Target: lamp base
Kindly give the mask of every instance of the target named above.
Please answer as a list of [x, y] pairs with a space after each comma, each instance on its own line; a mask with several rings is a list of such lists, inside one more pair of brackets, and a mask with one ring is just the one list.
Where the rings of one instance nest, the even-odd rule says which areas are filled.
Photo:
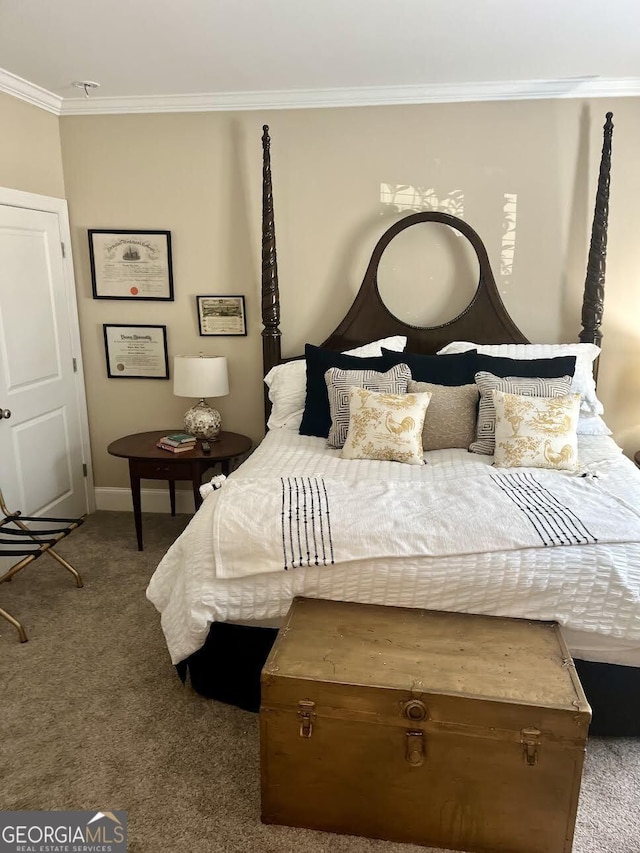
[[185, 432], [192, 435], [198, 439], [203, 440], [213, 441], [217, 440], [221, 429], [221, 416], [219, 412], [213, 408], [202, 398], [197, 404], [192, 407], [185, 413], [184, 420], [184, 428]]

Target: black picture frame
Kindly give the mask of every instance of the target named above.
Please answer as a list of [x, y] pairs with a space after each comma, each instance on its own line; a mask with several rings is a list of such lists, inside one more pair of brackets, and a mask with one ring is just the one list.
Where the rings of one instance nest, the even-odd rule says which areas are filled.
[[[107, 372], [107, 377], [113, 379], [150, 379], [169, 380], [169, 364], [167, 340], [167, 329], [166, 325], [150, 324], [119, 324], [109, 323], [103, 325], [103, 331]], [[147, 339], [149, 343], [147, 357], [151, 359], [146, 369], [143, 365], [145, 359], [144, 346]], [[151, 332], [145, 335], [144, 330], [152, 330], [160, 332], [154, 336]], [[112, 333], [115, 329], [130, 330], [130, 332]], [[138, 330], [143, 330], [141, 335]]]
[[196, 302], [199, 331], [200, 336], [247, 336], [245, 295], [212, 294], [210, 295], [196, 295]]
[[[172, 259], [171, 232], [167, 230], [139, 229], [88, 229], [88, 236], [92, 291], [93, 299], [122, 299], [138, 301], [174, 301], [174, 290]], [[125, 257], [128, 252], [132, 257]]]

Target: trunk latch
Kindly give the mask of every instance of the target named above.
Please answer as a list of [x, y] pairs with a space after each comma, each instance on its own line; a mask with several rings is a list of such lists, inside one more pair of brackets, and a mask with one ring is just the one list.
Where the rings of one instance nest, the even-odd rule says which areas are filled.
[[410, 730], [406, 732], [406, 759], [411, 766], [416, 767], [422, 766], [424, 762], [424, 736], [422, 731], [418, 730]]
[[521, 731], [521, 742], [523, 746], [523, 755], [525, 760], [528, 765], [532, 766], [536, 765], [538, 758], [539, 739], [541, 734], [540, 730], [533, 728], [526, 728]]
[[298, 704], [298, 715], [301, 719], [300, 726], [300, 737], [307, 738], [311, 737], [313, 730], [313, 724], [312, 720], [316, 715], [314, 710], [315, 708], [315, 703], [310, 700], [300, 700]]

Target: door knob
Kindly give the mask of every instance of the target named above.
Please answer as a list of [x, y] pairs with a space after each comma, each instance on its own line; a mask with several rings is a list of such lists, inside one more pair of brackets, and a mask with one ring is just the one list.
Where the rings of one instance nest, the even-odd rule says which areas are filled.
[[0, 409], [0, 419], [9, 419], [11, 416], [11, 411], [7, 409]]

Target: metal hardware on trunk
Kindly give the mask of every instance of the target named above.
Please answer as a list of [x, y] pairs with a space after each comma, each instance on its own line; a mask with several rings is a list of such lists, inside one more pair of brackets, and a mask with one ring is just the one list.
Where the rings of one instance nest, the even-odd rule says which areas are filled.
[[316, 715], [314, 710], [315, 708], [315, 702], [308, 700], [300, 700], [298, 704], [298, 715], [301, 719], [300, 728], [300, 737], [307, 738], [311, 737], [313, 730], [313, 724], [312, 720]]
[[404, 703], [402, 710], [404, 717], [410, 721], [417, 722], [424, 720], [428, 715], [427, 709], [424, 703], [421, 700], [413, 699]]
[[407, 738], [406, 745], [406, 759], [411, 766], [415, 767], [422, 766], [424, 762], [424, 736], [423, 732], [419, 730], [413, 731], [410, 730], [405, 733]]
[[531, 766], [536, 765], [538, 758], [539, 739], [541, 734], [540, 730], [533, 728], [526, 728], [521, 731], [521, 742], [523, 746], [523, 753], [526, 763]]
[[0, 409], [0, 419], [9, 419], [11, 416], [11, 411], [7, 409]]

